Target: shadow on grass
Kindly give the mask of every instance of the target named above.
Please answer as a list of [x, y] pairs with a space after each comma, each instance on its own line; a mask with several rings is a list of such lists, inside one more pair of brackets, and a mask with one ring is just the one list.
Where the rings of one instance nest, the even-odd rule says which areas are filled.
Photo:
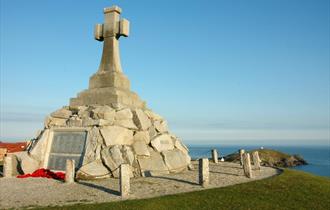
[[81, 182], [81, 181], [77, 183], [88, 187], [94, 188], [107, 193], [115, 195], [120, 196], [120, 192], [115, 190], [114, 190], [101, 186], [91, 183], [85, 182]]

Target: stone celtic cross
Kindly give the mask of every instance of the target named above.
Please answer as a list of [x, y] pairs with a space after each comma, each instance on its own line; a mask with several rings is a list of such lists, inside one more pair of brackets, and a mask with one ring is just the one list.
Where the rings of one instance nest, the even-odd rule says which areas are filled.
[[105, 9], [104, 10], [105, 19], [103, 24], [96, 24], [94, 34], [95, 39], [99, 41], [103, 41], [103, 51], [101, 61], [97, 72], [90, 77], [89, 84], [89, 88], [79, 93], [76, 98], [70, 98], [70, 106], [97, 105], [114, 105], [118, 106], [121, 105], [129, 107], [145, 108], [145, 102], [140, 99], [138, 95], [130, 90], [130, 82], [122, 70], [119, 49], [119, 38], [122, 36], [128, 37], [129, 33], [129, 21], [125, 19], [120, 19], [121, 9], [117, 6], [113, 6]]
[[120, 19], [121, 8], [117, 6], [112, 6], [104, 9], [105, 19], [104, 24], [96, 24], [95, 29], [94, 35], [96, 40], [100, 41], [104, 41], [102, 58], [101, 61], [100, 66], [98, 71], [107, 71], [122, 72], [119, 50], [119, 41], [120, 36], [125, 36], [126, 38], [129, 34], [129, 21], [125, 19]]

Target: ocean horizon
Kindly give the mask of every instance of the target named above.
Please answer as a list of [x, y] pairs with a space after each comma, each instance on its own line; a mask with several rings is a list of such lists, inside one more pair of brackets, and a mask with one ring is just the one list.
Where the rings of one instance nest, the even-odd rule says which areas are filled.
[[[301, 156], [307, 161], [308, 165], [303, 165], [290, 168], [292, 169], [303, 171], [317, 175], [321, 176], [330, 177], [330, 147], [327, 145], [301, 145], [297, 146], [289, 145], [262, 145], [263, 149], [272, 149], [292, 155], [296, 154]], [[196, 159], [208, 157], [209, 159], [211, 156], [211, 149], [217, 149], [220, 157], [226, 156], [226, 155], [237, 152], [240, 149], [250, 150], [257, 149], [261, 147], [261, 145], [235, 145], [207, 144], [187, 144], [192, 159]]]

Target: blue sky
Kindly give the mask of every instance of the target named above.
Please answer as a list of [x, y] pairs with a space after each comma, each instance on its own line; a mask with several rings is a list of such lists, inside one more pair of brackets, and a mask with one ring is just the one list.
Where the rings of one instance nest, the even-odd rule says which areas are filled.
[[257, 142], [263, 144], [329, 144], [330, 103], [329, 24], [329, 1], [295, 0], [207, 0], [119, 1], [99, 0], [95, 1], [61, 0], [53, 1], [47, 0], [1, 0], [1, 41], [0, 50], [1, 56], [0, 139], [13, 141], [31, 138], [37, 130], [42, 128], [45, 116], [60, 107], [69, 103], [69, 99], [88, 86], [89, 77], [97, 70], [102, 52], [102, 43], [94, 40], [93, 36], [94, 24], [103, 22], [103, 8], [117, 3], [123, 10], [122, 17], [127, 18], [132, 23], [130, 37], [120, 39], [121, 60], [124, 71], [131, 81], [132, 89], [147, 101], [149, 107], [169, 120], [170, 129], [182, 138], [187, 143], [249, 144]]

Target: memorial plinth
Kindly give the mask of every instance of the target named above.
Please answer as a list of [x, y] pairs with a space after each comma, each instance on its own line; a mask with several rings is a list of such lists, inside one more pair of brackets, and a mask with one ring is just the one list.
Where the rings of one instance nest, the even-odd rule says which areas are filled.
[[67, 159], [75, 161], [76, 179], [89, 179], [111, 177], [120, 177], [120, 166], [125, 165], [129, 168], [128, 177], [149, 176], [180, 172], [187, 169], [190, 164], [190, 159], [188, 148], [174, 135], [169, 131], [166, 120], [159, 115], [150, 110], [137, 94], [130, 90], [130, 82], [123, 72], [120, 61], [119, 50], [119, 38], [123, 36], [127, 37], [129, 33], [129, 22], [125, 19], [120, 19], [121, 9], [116, 6], [104, 9], [105, 20], [103, 24], [96, 24], [94, 33], [95, 39], [103, 42], [103, 53], [98, 71], [90, 79], [88, 89], [81, 92], [76, 97], [70, 100], [70, 104], [52, 113], [46, 118], [44, 130], [32, 141], [28, 151], [19, 156], [19, 163], [24, 173], [31, 173], [38, 168], [45, 168], [57, 171], [65, 171]]

